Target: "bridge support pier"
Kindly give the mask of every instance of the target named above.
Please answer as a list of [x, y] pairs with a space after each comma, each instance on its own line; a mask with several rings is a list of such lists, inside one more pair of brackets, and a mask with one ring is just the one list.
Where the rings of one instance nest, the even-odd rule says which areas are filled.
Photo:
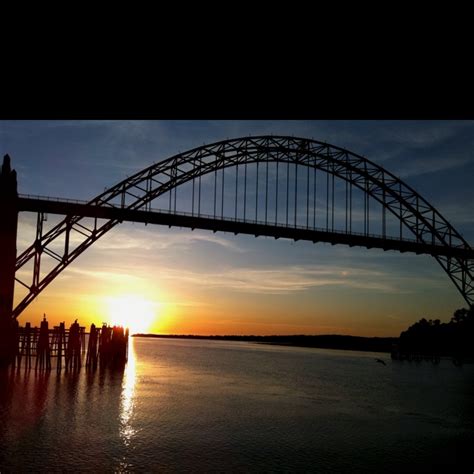
[[9, 156], [5, 155], [0, 173], [0, 366], [9, 365], [14, 359], [17, 352], [17, 322], [12, 318], [13, 308], [16, 255], [16, 248], [18, 213], [18, 200], [16, 171], [11, 169]]

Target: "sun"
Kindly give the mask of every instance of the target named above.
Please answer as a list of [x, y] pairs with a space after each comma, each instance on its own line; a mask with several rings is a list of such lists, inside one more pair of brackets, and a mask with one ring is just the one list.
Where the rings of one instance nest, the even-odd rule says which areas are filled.
[[118, 325], [129, 328], [130, 334], [139, 333], [146, 333], [150, 331], [150, 328], [155, 321], [157, 316], [158, 304], [142, 297], [138, 295], [121, 295], [108, 298], [108, 313], [110, 324], [114, 325]]

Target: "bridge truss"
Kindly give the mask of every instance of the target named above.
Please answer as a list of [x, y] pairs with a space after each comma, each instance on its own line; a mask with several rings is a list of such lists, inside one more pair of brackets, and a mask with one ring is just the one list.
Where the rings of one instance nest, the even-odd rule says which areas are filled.
[[[446, 272], [469, 305], [474, 303], [474, 251], [464, 239], [439, 212], [412, 188], [384, 168], [363, 157], [341, 148], [309, 139], [283, 136], [259, 136], [233, 139], [201, 146], [159, 162], [127, 178], [88, 202], [42, 199], [20, 196], [18, 200], [20, 211], [38, 212], [35, 241], [16, 258], [16, 281], [27, 289], [26, 295], [13, 310], [14, 319], [72, 262], [103, 235], [124, 220], [258, 235], [363, 246], [432, 255]], [[64, 219], [47, 231], [42, 231], [46, 212], [65, 215]], [[31, 282], [19, 277], [20, 271], [33, 261]], [[42, 260], [46, 257], [55, 261], [52, 268], [42, 273]], [[187, 208], [186, 213], [178, 208], [178, 188]], [[154, 210], [152, 202], [166, 202], [167, 209]], [[373, 226], [377, 225], [378, 233], [374, 234]]]

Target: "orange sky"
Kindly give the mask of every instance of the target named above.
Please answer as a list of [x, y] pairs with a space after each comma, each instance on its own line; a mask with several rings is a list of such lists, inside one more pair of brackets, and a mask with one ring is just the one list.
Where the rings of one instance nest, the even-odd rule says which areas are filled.
[[[434, 258], [380, 250], [268, 239], [203, 231], [124, 223], [109, 232], [76, 260], [38, 296], [20, 317], [20, 324], [29, 321], [37, 325], [45, 312], [52, 325], [64, 320], [69, 325], [76, 317], [82, 325], [120, 322], [128, 324], [132, 331], [196, 334], [348, 334], [370, 336], [395, 336], [422, 317], [448, 321], [455, 310], [467, 305]], [[359, 153], [380, 164], [410, 184], [439, 209], [467, 240], [474, 240], [472, 204], [474, 200], [472, 148], [474, 144], [474, 122], [282, 121], [266, 122], [227, 121], [215, 122], [35, 121], [29, 122], [0, 122], [1, 151], [12, 155], [12, 165], [18, 172], [19, 192], [87, 200], [129, 175], [178, 152], [228, 137], [263, 134], [277, 134], [312, 137]], [[18, 254], [35, 239], [36, 215], [21, 213], [19, 222]], [[17, 275], [31, 282], [31, 263]], [[41, 267], [44, 273], [55, 263], [45, 257]], [[45, 225], [46, 231], [59, 219], [50, 215]], [[16, 284], [16, 303], [24, 295], [23, 288]]]
[[[124, 224], [112, 231], [70, 266], [40, 294], [19, 318], [21, 323], [29, 321], [37, 325], [45, 312], [51, 325], [64, 321], [68, 325], [77, 317], [82, 325], [116, 323], [128, 325], [132, 332], [145, 332], [183, 334], [348, 334], [370, 336], [395, 336], [424, 314], [418, 308], [437, 305], [438, 311], [428, 316], [444, 319], [450, 314], [451, 305], [445, 294], [457, 298], [455, 290], [443, 280], [443, 275], [428, 256], [404, 256], [410, 260], [422, 262], [435, 276], [424, 281], [420, 275], [408, 271], [401, 275], [392, 271], [388, 254], [375, 250], [368, 252], [369, 266], [318, 264], [273, 265], [275, 251], [294, 255], [298, 261], [298, 252], [314, 254], [310, 261], [318, 262], [324, 254], [327, 260], [344, 260], [343, 254], [364, 257], [364, 249], [349, 249], [341, 246], [317, 245], [280, 240], [262, 239], [262, 247], [256, 252], [263, 263], [253, 266], [249, 263], [230, 265], [222, 253], [231, 253], [231, 261], [255, 260], [254, 250], [245, 248], [247, 243], [254, 243], [255, 238], [214, 234], [210, 232], [163, 228], [158, 226], [145, 228]], [[189, 256], [196, 253], [209, 255], [210, 266], [202, 269]], [[384, 257], [388, 266], [371, 266], [370, 257]], [[152, 243], [161, 241], [162, 249], [143, 248], [145, 236]], [[425, 286], [421, 292], [413, 291], [413, 284]], [[22, 287], [17, 286], [17, 301]], [[29, 234], [26, 228], [22, 235]]]

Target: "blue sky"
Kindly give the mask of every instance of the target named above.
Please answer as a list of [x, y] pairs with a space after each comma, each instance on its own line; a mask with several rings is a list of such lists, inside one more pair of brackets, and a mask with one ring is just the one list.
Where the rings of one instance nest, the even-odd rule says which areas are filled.
[[[409, 324], [423, 316], [448, 320], [454, 310], [466, 304], [434, 258], [392, 252], [259, 238], [130, 224], [122, 224], [97, 243], [68, 268], [31, 307], [30, 315], [32, 319], [46, 308], [53, 314], [58, 305], [53, 302], [71, 300], [71, 312], [77, 311], [88, 301], [99, 301], [101, 291], [111, 291], [110, 286], [126, 289], [132, 281], [146, 293], [146, 297], [160, 306], [161, 330], [167, 332], [228, 333], [306, 333], [338, 333], [368, 335], [396, 335]], [[0, 125], [0, 152], [10, 154], [18, 176], [20, 193], [44, 195], [88, 200], [124, 178], [153, 163], [202, 144], [239, 136], [268, 134], [307, 137], [346, 148], [377, 163], [401, 178], [428, 200], [470, 243], [474, 243], [474, 186], [474, 121], [76, 121], [2, 121]], [[20, 215], [19, 250], [31, 242], [34, 215]], [[102, 317], [100, 304], [86, 306], [98, 318]]]

